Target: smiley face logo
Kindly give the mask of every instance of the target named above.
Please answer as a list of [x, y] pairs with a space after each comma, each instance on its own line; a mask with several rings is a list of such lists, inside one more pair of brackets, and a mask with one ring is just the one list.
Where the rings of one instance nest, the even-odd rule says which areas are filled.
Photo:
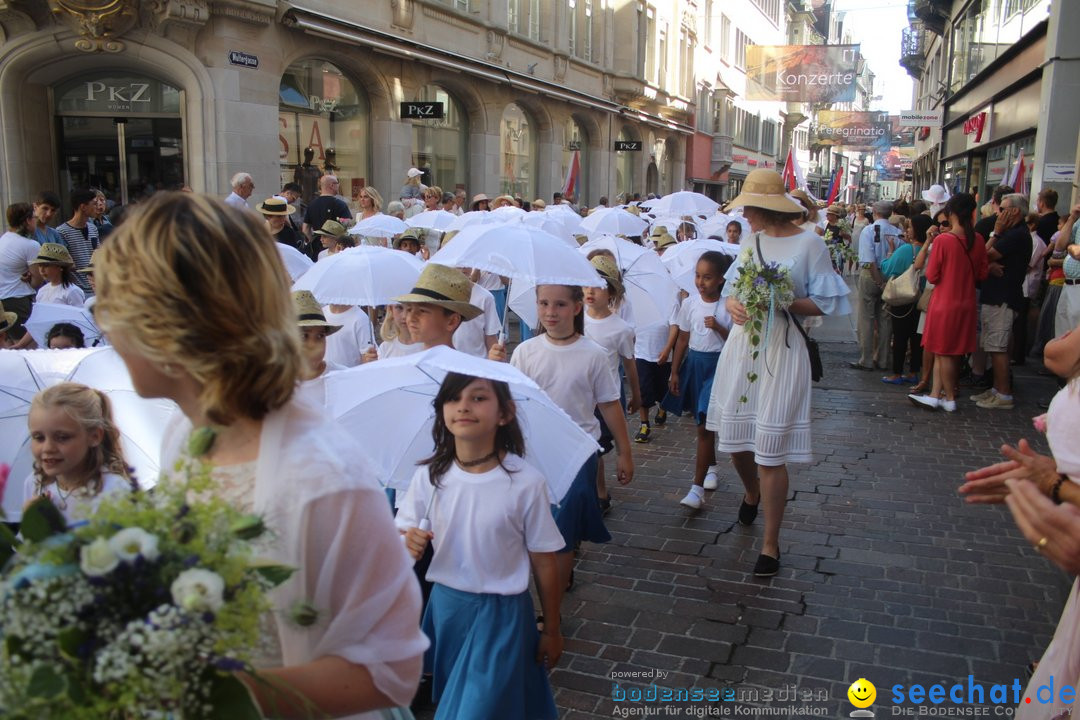
[[849, 687], [848, 692], [848, 697], [851, 704], [857, 708], [866, 708], [873, 704], [876, 698], [876, 689], [874, 685], [864, 678], [860, 678]]

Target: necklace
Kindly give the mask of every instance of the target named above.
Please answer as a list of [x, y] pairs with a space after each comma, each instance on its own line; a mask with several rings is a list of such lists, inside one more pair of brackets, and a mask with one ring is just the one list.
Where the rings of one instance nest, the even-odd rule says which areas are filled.
[[459, 458], [455, 457], [455, 459], [458, 465], [463, 468], [469, 468], [478, 466], [498, 457], [499, 453], [498, 448], [489, 454], [477, 459], [466, 461], [464, 461]]
[[567, 340], [579, 334], [575, 331], [570, 334], [566, 336], [562, 337], [555, 337], [549, 334], [548, 336], [551, 340], [556, 341], [562, 341]]

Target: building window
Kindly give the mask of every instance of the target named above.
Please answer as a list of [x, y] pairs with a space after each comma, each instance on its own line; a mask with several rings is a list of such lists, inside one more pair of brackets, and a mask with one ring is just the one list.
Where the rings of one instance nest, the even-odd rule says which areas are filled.
[[735, 34], [735, 45], [734, 49], [735, 53], [734, 64], [738, 69], [745, 69], [746, 65], [746, 49], [747, 45], [751, 44], [749, 38], [740, 30], [736, 29]]
[[589, 142], [583, 127], [571, 116], [564, 124], [564, 141], [562, 153], [562, 170], [563, 186], [564, 190], [571, 178], [571, 169], [576, 154], [579, 169], [571, 193], [579, 204], [588, 202], [584, 191], [587, 187], [588, 155]]
[[720, 46], [720, 55], [722, 60], [728, 63], [732, 63], [731, 42], [731, 20], [725, 15], [721, 15]]
[[654, 82], [659, 86], [666, 87], [668, 82], [668, 68], [667, 64], [668, 58], [668, 47], [667, 43], [668, 31], [668, 23], [665, 21], [661, 26], [658, 37], [658, 57], [657, 61], [658, 75]]
[[577, 4], [576, 0], [567, 0], [568, 23], [569, 33], [569, 50], [571, 55], [575, 56], [579, 55], [578, 47], [577, 26]]
[[776, 135], [777, 123], [772, 120], [767, 120], [763, 123], [762, 130], [761, 153], [775, 156], [776, 153]]
[[341, 182], [340, 193], [353, 199], [369, 181], [370, 108], [366, 98], [336, 66], [318, 59], [309, 59], [294, 64], [287, 69], [281, 79], [279, 89], [279, 123], [281, 183], [299, 181], [305, 203], [318, 195], [318, 177], [325, 172], [333, 172]]
[[697, 94], [697, 105], [696, 124], [697, 130], [707, 133], [712, 132], [717, 132], [714, 128], [712, 96], [712, 90], [707, 86], [701, 86]]
[[657, 68], [656, 45], [656, 12], [654, 8], [650, 7], [646, 10], [645, 35], [645, 78], [650, 82], [656, 84]]
[[470, 9], [469, 4], [469, 0], [452, 0], [453, 6], [456, 9], [463, 12], [468, 12]]
[[696, 38], [684, 27], [681, 31], [680, 35], [682, 55], [680, 65], [680, 82], [679, 91], [682, 96], [689, 98], [693, 96], [693, 61], [696, 44]]
[[756, 7], [775, 25], [779, 25], [781, 5], [780, 0], [751, 0]]
[[421, 181], [428, 185], [435, 185], [447, 190], [465, 186], [467, 179], [467, 141], [468, 135], [467, 120], [460, 106], [449, 92], [435, 84], [422, 87], [416, 96], [417, 101], [442, 103], [444, 115], [442, 119], [411, 121], [413, 125], [412, 165], [425, 173]]
[[714, 0], [705, 0], [704, 11], [704, 42], [707, 47], [711, 47], [713, 40], [713, 20]]
[[528, 35], [531, 39], [539, 41], [541, 33], [540, 0], [530, 0], [529, 7], [529, 31]]
[[520, 4], [521, 0], [507, 0], [508, 30], [516, 33], [520, 32]]
[[587, 61], [591, 62], [594, 60], [592, 51], [593, 31], [593, 0], [584, 0], [584, 40], [582, 57]]
[[[620, 151], [616, 153], [616, 193], [627, 197], [635, 192], [635, 166], [636, 158], [642, 153]], [[621, 141], [633, 141], [640, 140], [626, 127], [622, 127], [617, 139]]]
[[535, 179], [535, 143], [529, 118], [517, 104], [510, 104], [505, 109], [500, 122], [500, 154], [502, 158], [502, 164], [500, 176], [500, 192], [504, 194], [519, 195], [524, 198], [536, 198]]

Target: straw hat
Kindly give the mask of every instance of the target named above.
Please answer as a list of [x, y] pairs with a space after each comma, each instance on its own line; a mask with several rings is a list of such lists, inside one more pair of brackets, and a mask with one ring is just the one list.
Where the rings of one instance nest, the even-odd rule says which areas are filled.
[[294, 309], [298, 317], [298, 323], [300, 327], [326, 327], [327, 335], [331, 335], [341, 329], [342, 325], [334, 325], [327, 322], [322, 307], [310, 291], [297, 291], [292, 293]]
[[337, 238], [341, 237], [347, 233], [347, 229], [340, 222], [333, 220], [327, 220], [319, 230], [315, 230], [313, 234]]
[[639, 206], [631, 204], [626, 207], [625, 210], [630, 213], [636, 216], [640, 217], [641, 213], [641, 209]]
[[287, 201], [284, 197], [278, 196], [273, 196], [256, 205], [256, 209], [264, 215], [281, 216], [290, 215], [296, 212], [296, 208]]
[[596, 255], [589, 261], [592, 265], [602, 277], [613, 285], [619, 295], [624, 294], [625, 289], [618, 266], [614, 259], [606, 255]]
[[411, 292], [392, 299], [396, 303], [427, 303], [439, 306], [461, 315], [463, 322], [470, 320], [482, 314], [482, 310], [470, 303], [472, 284], [461, 271], [455, 268], [429, 262], [424, 267]]
[[7, 311], [4, 310], [2, 303], [0, 303], [0, 332], [6, 332], [12, 328], [16, 323], [18, 317], [16, 313]]
[[791, 199], [786, 192], [782, 177], [774, 171], [765, 169], [758, 169], [749, 173], [744, 182], [741, 193], [727, 205], [727, 209], [742, 207], [754, 207], [784, 213], [801, 214], [805, 212], [805, 208], [795, 200]]
[[29, 264], [49, 264], [73, 266], [74, 262], [70, 253], [65, 246], [55, 243], [45, 243], [40, 247], [38, 256]]
[[93, 250], [91, 255], [90, 260], [86, 267], [80, 268], [77, 269], [77, 272], [88, 274], [93, 273], [95, 256], [99, 254], [100, 248]]
[[408, 239], [415, 240], [419, 245], [423, 245], [425, 242], [427, 231], [425, 228], [415, 227], [410, 227], [401, 233], [393, 238], [392, 247], [398, 249], [402, 241]]
[[546, 209], [546, 202], [542, 199], [538, 198], [531, 202], [531, 207], [535, 208]]
[[481, 202], [486, 201], [490, 202], [490, 198], [483, 193], [479, 193], [474, 196], [471, 201], [470, 206], [470, 210], [476, 210], [477, 205]]
[[826, 214], [831, 214], [837, 216], [838, 218], [846, 216], [846, 209], [842, 205], [834, 204], [829, 206], [826, 210]]
[[947, 190], [943, 185], [937, 184], [933, 184], [926, 190], [922, 191], [921, 195], [922, 199], [933, 204], [945, 204], [951, 197]]
[[509, 194], [505, 194], [498, 196], [492, 201], [491, 205], [497, 206], [501, 202], [505, 201], [509, 203], [509, 206], [516, 206], [515, 198]]
[[574, 235], [574, 239], [578, 242], [579, 245], [582, 245], [589, 241], [589, 238], [587, 234], [578, 233]]
[[658, 233], [654, 231], [650, 236], [656, 249], [661, 249], [678, 242], [664, 227], [660, 227], [661, 232]]

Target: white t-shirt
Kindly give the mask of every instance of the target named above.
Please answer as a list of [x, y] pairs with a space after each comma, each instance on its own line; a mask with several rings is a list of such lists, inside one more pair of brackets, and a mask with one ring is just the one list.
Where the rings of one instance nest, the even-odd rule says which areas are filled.
[[423, 351], [424, 347], [423, 343], [418, 343], [406, 344], [401, 342], [399, 338], [396, 337], [390, 340], [384, 341], [378, 346], [377, 354], [379, 359], [384, 359], [396, 357], [402, 357]]
[[668, 340], [671, 323], [665, 322], [659, 322], [642, 328], [638, 328], [635, 334], [634, 356], [652, 363], [656, 363]]
[[[94, 512], [103, 497], [114, 492], [130, 491], [132, 487], [131, 481], [119, 475], [105, 472], [102, 477], [103, 482], [101, 492], [93, 496], [84, 490], [76, 490], [70, 494], [60, 493], [55, 483], [51, 482], [44, 488], [57, 508], [65, 518], [69, 524], [85, 519]], [[23, 500], [19, 505], [16, 518], [8, 513], [7, 521], [16, 521], [22, 517], [22, 506], [28, 500], [36, 496], [36, 478], [32, 473], [23, 483]]]
[[0, 236], [0, 299], [24, 297], [34, 295], [34, 289], [20, 278], [27, 271], [31, 262], [36, 259], [41, 247], [36, 241], [13, 232], [9, 231]]
[[486, 358], [488, 350], [485, 341], [485, 337], [491, 335], [498, 335], [502, 327], [498, 314], [494, 298], [490, 291], [473, 282], [470, 303], [482, 310], [482, 314], [460, 325], [453, 335], [453, 344], [455, 349], [473, 356]]
[[324, 357], [328, 364], [334, 364], [345, 367], [354, 367], [361, 363], [360, 358], [367, 349], [374, 345], [374, 333], [369, 317], [357, 307], [353, 306], [341, 313], [331, 312], [329, 304], [322, 309], [329, 325], [341, 325], [342, 329], [326, 337], [326, 351]]
[[62, 283], [57, 285], [47, 284], [41, 286], [38, 290], [35, 301], [37, 303], [44, 303], [63, 304], [78, 307], [83, 307], [86, 300], [86, 295], [77, 285], [72, 284], [65, 287]]
[[508, 455], [502, 463], [511, 473], [501, 467], [479, 474], [465, 472], [454, 462], [443, 476], [437, 489], [430, 483], [429, 466], [418, 468], [396, 516], [396, 526], [402, 530], [417, 526], [426, 515], [431, 522], [434, 555], [426, 577], [429, 581], [465, 592], [516, 596], [528, 589], [530, 574], [529, 552], [553, 552], [563, 549], [565, 542], [553, 519], [547, 483], [541, 473], [516, 455]]
[[593, 413], [598, 404], [619, 400], [621, 388], [610, 371], [607, 356], [603, 348], [587, 338], [581, 337], [569, 345], [556, 345], [543, 333], [519, 345], [511, 357], [510, 363], [535, 381], [581, 428], [595, 439], [600, 438], [600, 425]]
[[621, 383], [621, 376], [619, 370], [622, 358], [634, 358], [635, 333], [633, 329], [621, 318], [613, 313], [602, 319], [594, 319], [586, 311], [584, 315], [585, 336], [602, 347], [605, 351], [609, 365], [617, 383]]
[[723, 349], [725, 342], [718, 332], [705, 327], [705, 317], [715, 317], [721, 326], [730, 329], [732, 323], [723, 300], [717, 302], [707, 303], [698, 296], [687, 297], [681, 306], [677, 324], [681, 331], [689, 332], [689, 349], [704, 352], [719, 352]]

